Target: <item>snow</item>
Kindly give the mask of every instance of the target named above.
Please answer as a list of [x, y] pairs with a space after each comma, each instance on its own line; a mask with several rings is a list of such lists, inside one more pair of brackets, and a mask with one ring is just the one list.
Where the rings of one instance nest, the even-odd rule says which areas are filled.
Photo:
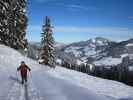
[[[95, 47], [97, 46], [91, 44], [91, 45], [83, 47], [77, 46], [71, 46], [65, 49], [66, 54], [67, 53], [70, 53], [74, 55], [76, 57], [82, 59], [84, 59], [84, 63], [86, 59], [87, 60], [88, 57], [96, 55], [99, 51], [95, 51]], [[83, 50], [78, 50], [81, 49]]]
[[[133, 88], [124, 84], [123, 84], [119, 82], [103, 79], [91, 76], [78, 72], [71, 70], [71, 71], [64, 68], [58, 67], [57, 66], [56, 70], [51, 70], [48, 72], [52, 74], [56, 76], [55, 77], [69, 81], [69, 82], [74, 84], [75, 85], [83, 87], [88, 89], [89, 90], [94, 92], [95, 93], [104, 95], [108, 97], [117, 98], [115, 99], [128, 98], [133, 97], [132, 91], [133, 93]], [[133, 100], [133, 98], [131, 99], [132, 100]]]
[[39, 59], [38, 61], [39, 63], [43, 63], [45, 61], [43, 59]]
[[57, 64], [61, 65], [62, 64], [62, 60], [61, 59], [57, 59], [56, 62]]
[[101, 38], [100, 39], [98, 38], [94, 38], [96, 39], [91, 39], [92, 43], [100, 46], [107, 45], [108, 45], [108, 43], [109, 41], [105, 39]]
[[79, 56], [83, 53], [77, 49], [81, 49], [83, 47], [72, 47], [72, 46], [68, 48], [64, 51], [67, 53], [72, 53], [76, 56], [74, 57], [81, 57]]
[[129, 70], [132, 71], [133, 71], [133, 65], [131, 66], [129, 66]]
[[96, 54], [97, 52], [96, 53], [95, 48], [84, 47], [86, 48], [84, 48], [85, 56], [87, 56], [88, 57]]
[[92, 42], [95, 43], [96, 41], [96, 39], [92, 39]]
[[100, 45], [104, 45], [103, 41], [98, 40], [97, 43]]
[[129, 57], [131, 60], [133, 58], [133, 54], [130, 54], [126, 53], [121, 55], [122, 58], [127, 57]]
[[123, 58], [129, 56], [129, 54], [127, 53], [125, 54], [119, 55]]
[[[91, 76], [75, 71], [66, 69], [58, 66], [54, 69], [50, 69], [48, 66], [37, 64], [39, 63], [21, 55], [20, 53], [6, 46], [0, 45], [0, 83], [1, 81], [0, 90], [0, 100], [128, 100], [127, 97], [131, 100], [133, 100], [133, 88], [131, 87], [118, 82], [102, 79]], [[28, 77], [28, 83], [25, 85], [21, 85], [20, 82], [20, 78], [21, 80], [19, 73], [15, 71], [19, 65], [21, 61], [25, 61], [28, 66], [32, 69], [30, 74], [29, 72]]]
[[79, 65], [86, 64], [86, 63], [80, 60], [77, 60], [77, 65]]
[[89, 64], [90, 70], [91, 71], [93, 72], [94, 66], [93, 64]]
[[91, 43], [91, 44], [88, 45], [92, 48], [96, 48], [96, 45]]
[[125, 46], [129, 46], [127, 47], [132, 46], [133, 46], [133, 43], [130, 43]]
[[106, 57], [102, 59], [94, 62], [95, 65], [117, 65], [121, 63], [122, 62], [122, 58], [114, 58], [110, 57]]

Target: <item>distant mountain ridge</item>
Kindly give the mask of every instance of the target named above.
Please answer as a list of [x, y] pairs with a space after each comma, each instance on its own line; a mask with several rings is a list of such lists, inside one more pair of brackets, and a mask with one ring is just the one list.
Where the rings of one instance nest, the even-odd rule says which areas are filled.
[[95, 37], [97, 38], [86, 40], [88, 41], [83, 41], [75, 43], [73, 43], [69, 45], [66, 46], [63, 51], [72, 55], [76, 57], [81, 60], [81, 61], [90, 63], [97, 59], [97, 55], [98, 56], [101, 54], [99, 53], [105, 50], [105, 49], [110, 47], [112, 45], [116, 43], [116, 42], [111, 41], [107, 39], [100, 37]]
[[[133, 39], [130, 39], [126, 41], [116, 42], [109, 40], [105, 38], [99, 37], [97, 37], [93, 39], [90, 39], [86, 41], [77, 42], [69, 44], [64, 44], [56, 42], [55, 46], [56, 48], [56, 52], [57, 58], [63, 61], [65, 61], [69, 63], [77, 63], [79, 61], [83, 63], [89, 63], [87, 64], [98, 62], [96, 61], [101, 61], [100, 63], [107, 60], [108, 63], [112, 62], [116, 64], [118, 64], [118, 62], [121, 62], [123, 57], [130, 56], [128, 55], [133, 55]], [[30, 55], [34, 55], [38, 52], [35, 52], [40, 48], [39, 43], [34, 43], [32, 42], [29, 46], [31, 49], [33, 53], [34, 50], [34, 53]], [[102, 63], [105, 64], [105, 63], [106, 62]]]

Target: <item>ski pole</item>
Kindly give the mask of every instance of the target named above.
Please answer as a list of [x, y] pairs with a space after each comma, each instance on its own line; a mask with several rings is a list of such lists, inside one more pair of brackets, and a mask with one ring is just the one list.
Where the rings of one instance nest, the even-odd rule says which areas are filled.
[[16, 71], [17, 80], [19, 80], [18, 71]]
[[28, 75], [30, 79], [31, 82], [32, 75], [31, 77], [31, 73], [30, 70]]
[[16, 70], [16, 77], [18, 81], [18, 75]]
[[32, 75], [30, 71], [29, 70], [30, 76], [31, 80], [32, 79]]

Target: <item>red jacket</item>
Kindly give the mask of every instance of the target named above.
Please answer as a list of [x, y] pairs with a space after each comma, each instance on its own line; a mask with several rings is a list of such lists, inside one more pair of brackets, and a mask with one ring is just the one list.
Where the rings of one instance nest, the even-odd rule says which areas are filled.
[[21, 64], [19, 68], [16, 70], [20, 70], [21, 74], [21, 76], [27, 76], [27, 70], [31, 71], [29, 70], [32, 70], [25, 64]]

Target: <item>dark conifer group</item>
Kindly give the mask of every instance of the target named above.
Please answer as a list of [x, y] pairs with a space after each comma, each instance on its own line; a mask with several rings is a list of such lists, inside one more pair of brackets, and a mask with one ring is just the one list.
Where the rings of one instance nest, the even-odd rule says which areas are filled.
[[1, 43], [16, 49], [23, 49], [27, 47], [27, 40], [25, 39], [26, 31], [27, 22], [26, 9], [26, 0], [0, 0], [0, 43]]

